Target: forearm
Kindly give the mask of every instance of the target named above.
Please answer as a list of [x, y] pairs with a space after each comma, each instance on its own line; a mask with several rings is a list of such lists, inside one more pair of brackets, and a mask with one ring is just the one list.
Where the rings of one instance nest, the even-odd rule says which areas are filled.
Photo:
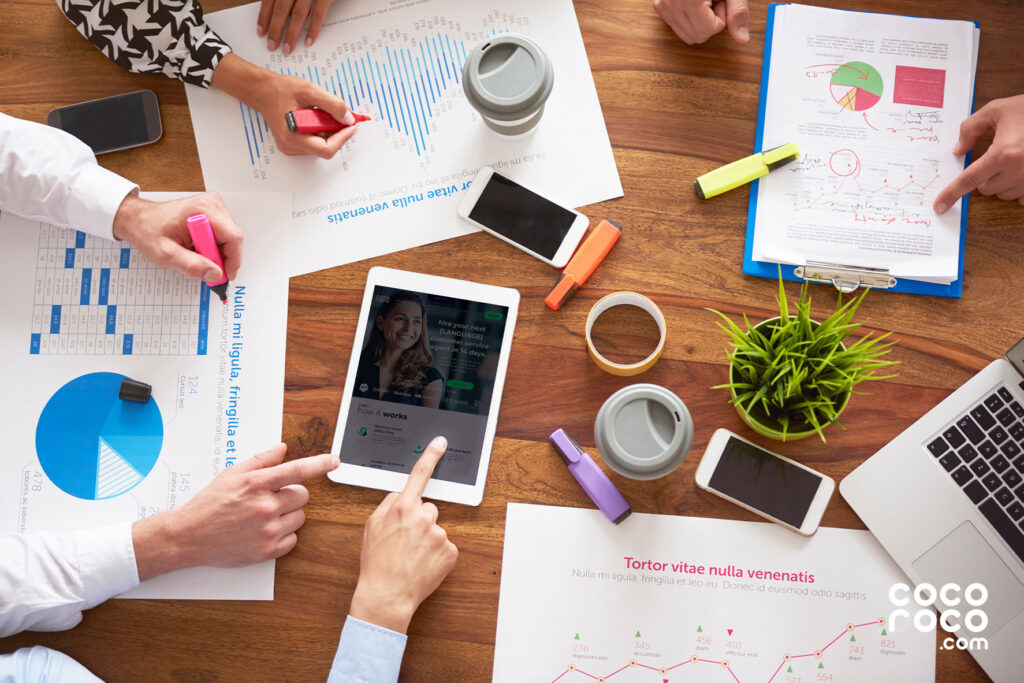
[[188, 535], [178, 522], [178, 516], [175, 511], [170, 511], [136, 522], [132, 526], [132, 539], [138, 572], [140, 582], [163, 574], [192, 566]]
[[274, 74], [240, 57], [233, 53], [229, 53], [222, 58], [212, 76], [211, 86], [239, 100], [253, 108], [261, 111], [267, 99], [272, 96], [274, 88], [273, 80]]

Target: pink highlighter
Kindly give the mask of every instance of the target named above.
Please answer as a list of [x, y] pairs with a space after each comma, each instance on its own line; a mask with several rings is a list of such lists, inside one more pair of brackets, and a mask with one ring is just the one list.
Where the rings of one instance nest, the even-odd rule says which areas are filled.
[[199, 214], [188, 217], [187, 225], [195, 250], [201, 255], [214, 262], [220, 269], [223, 275], [222, 279], [216, 282], [205, 282], [210, 289], [219, 296], [223, 304], [227, 304], [228, 281], [222, 257], [214, 236], [211, 224], [205, 214]]

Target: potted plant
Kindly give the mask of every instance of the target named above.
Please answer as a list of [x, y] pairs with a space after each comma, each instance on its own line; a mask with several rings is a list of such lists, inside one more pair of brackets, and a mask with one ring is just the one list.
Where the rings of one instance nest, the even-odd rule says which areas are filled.
[[744, 422], [759, 434], [784, 441], [802, 438], [816, 432], [824, 442], [823, 428], [837, 421], [858, 384], [865, 381], [886, 379], [896, 376], [878, 374], [878, 370], [898, 363], [883, 359], [896, 341], [886, 341], [890, 333], [875, 337], [866, 335], [847, 345], [844, 341], [862, 324], [851, 321], [867, 291], [844, 304], [840, 293], [835, 310], [822, 322], [811, 320], [808, 283], [802, 285], [795, 313], [790, 313], [780, 272], [778, 297], [779, 315], [752, 326], [744, 314], [745, 331], [720, 312], [712, 309], [724, 322], [717, 323], [732, 339], [729, 382], [713, 388], [729, 388], [732, 402]]

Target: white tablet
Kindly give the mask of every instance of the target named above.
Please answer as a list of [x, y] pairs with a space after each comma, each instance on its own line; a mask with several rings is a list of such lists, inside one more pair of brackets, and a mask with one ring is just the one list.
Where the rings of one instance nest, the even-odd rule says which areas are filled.
[[434, 436], [443, 435], [449, 446], [423, 496], [471, 505], [481, 503], [519, 302], [517, 290], [428, 275], [375, 267], [369, 272], [332, 448], [342, 464], [329, 476], [333, 481], [392, 491], [401, 490], [413, 465]]

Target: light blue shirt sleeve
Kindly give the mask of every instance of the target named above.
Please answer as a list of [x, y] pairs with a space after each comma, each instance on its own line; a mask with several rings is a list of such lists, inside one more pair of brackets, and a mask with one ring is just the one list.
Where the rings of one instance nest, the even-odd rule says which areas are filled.
[[12, 653], [0, 656], [0, 683], [36, 683], [46, 681], [58, 681], [62, 683], [101, 683], [103, 682], [75, 660], [61, 652], [40, 646], [29, 648], [22, 648]]
[[406, 635], [348, 616], [341, 633], [339, 645], [327, 683], [392, 683], [397, 682], [407, 639]]

